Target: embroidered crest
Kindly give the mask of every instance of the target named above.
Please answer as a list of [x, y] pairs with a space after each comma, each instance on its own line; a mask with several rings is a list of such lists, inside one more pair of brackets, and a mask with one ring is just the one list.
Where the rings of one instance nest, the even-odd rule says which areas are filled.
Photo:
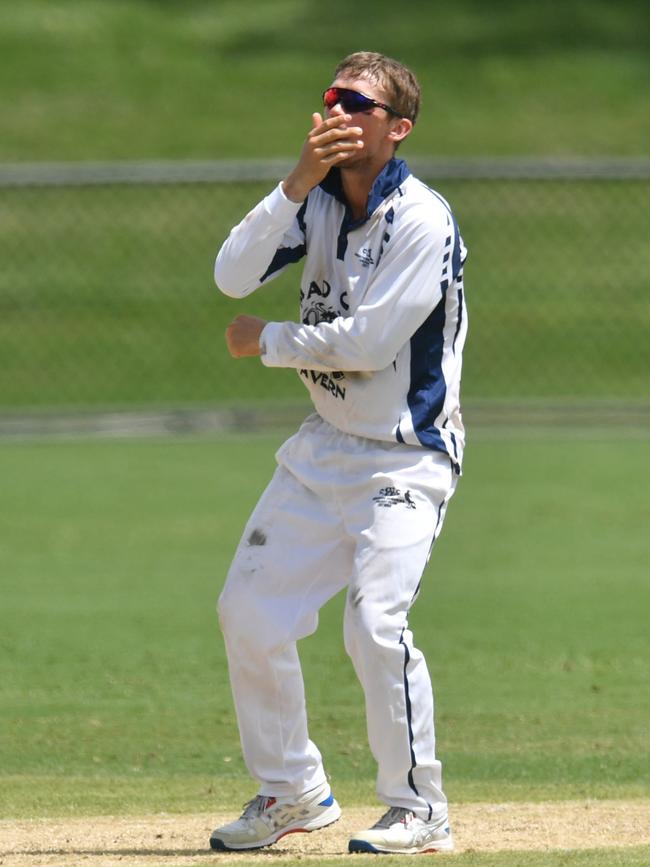
[[361, 262], [362, 266], [367, 267], [371, 265], [371, 264], [375, 264], [372, 256], [372, 252], [371, 248], [363, 248], [360, 253], [358, 251], [354, 254]]
[[380, 489], [378, 496], [372, 498], [380, 507], [388, 508], [400, 504], [405, 504], [407, 509], [416, 509], [416, 504], [411, 495], [409, 489], [402, 493], [397, 487], [390, 486]]

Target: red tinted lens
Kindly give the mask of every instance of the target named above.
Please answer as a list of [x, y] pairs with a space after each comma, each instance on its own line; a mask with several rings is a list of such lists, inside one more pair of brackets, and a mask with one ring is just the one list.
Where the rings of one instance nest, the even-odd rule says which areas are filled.
[[355, 91], [342, 88], [331, 87], [324, 92], [323, 97], [324, 104], [327, 109], [332, 109], [336, 104], [340, 104], [346, 112], [355, 112], [367, 110], [378, 104], [375, 101]]
[[327, 109], [332, 109], [339, 101], [339, 88], [329, 88], [324, 92], [323, 97], [323, 103]]

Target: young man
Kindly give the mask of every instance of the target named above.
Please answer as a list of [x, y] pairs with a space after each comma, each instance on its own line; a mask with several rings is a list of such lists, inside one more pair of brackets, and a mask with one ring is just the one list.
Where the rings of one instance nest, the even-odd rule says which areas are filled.
[[245, 761], [260, 789], [238, 820], [213, 831], [213, 849], [238, 850], [263, 847], [296, 830], [316, 830], [337, 820], [341, 811], [331, 792], [320, 753], [308, 735], [303, 684], [296, 642], [316, 630], [319, 608], [338, 591], [347, 589], [343, 639], [365, 693], [369, 743], [378, 766], [377, 793], [388, 809], [374, 827], [360, 831], [350, 840], [349, 851], [411, 853], [453, 848], [439, 761], [435, 757], [432, 690], [425, 660], [415, 646], [406, 620], [461, 469], [464, 434], [459, 405], [461, 358], [467, 324], [461, 275], [466, 252], [447, 202], [415, 178], [394, 152], [414, 127], [419, 105], [419, 88], [414, 75], [397, 61], [366, 51], [344, 58], [324, 96], [324, 118], [317, 112], [294, 171], [235, 227], [217, 255], [214, 278], [225, 295], [241, 298], [263, 286], [291, 263], [304, 259], [300, 298], [301, 323], [268, 321], [239, 315], [226, 330], [226, 341], [232, 357], [259, 356], [266, 367], [294, 367], [310, 393], [316, 410], [277, 453], [277, 470], [247, 524], [218, 604]]

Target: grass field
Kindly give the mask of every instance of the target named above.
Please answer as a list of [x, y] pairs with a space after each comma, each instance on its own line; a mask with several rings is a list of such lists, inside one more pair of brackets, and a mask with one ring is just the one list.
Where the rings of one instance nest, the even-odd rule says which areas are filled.
[[[645, 156], [650, 139], [650, 98], [646, 6], [633, 0], [568, 0], [558, 8], [505, 0], [488, 8], [477, 0], [445, 3], [417, 0], [404, 9], [386, 0], [320, 4], [310, 0], [189, 0], [181, 4], [133, 0], [25, 0], [4, 13], [0, 26], [2, 122], [0, 161], [288, 157], [297, 154], [309, 119], [336, 60], [352, 49], [375, 48], [404, 59], [421, 77], [425, 99], [417, 127], [400, 156]], [[292, 371], [260, 371], [258, 365], [228, 365], [222, 341], [223, 327], [234, 313], [249, 310], [275, 319], [296, 317], [296, 268], [270, 290], [240, 305], [216, 296], [210, 273], [215, 252], [229, 229], [272, 184], [225, 185], [1, 190], [0, 209], [0, 408], [19, 411], [48, 408], [199, 404], [246, 399], [299, 399], [305, 395]], [[465, 370], [465, 398], [647, 400], [650, 255], [645, 232], [650, 208], [647, 182], [505, 182], [426, 179], [451, 201], [470, 251], [466, 279], [472, 328]]]
[[[278, 321], [297, 318], [299, 265], [241, 303], [218, 294], [211, 277], [215, 252], [228, 231], [273, 186], [269, 184], [4, 190], [0, 207], [0, 243], [4, 265], [0, 278], [0, 407], [15, 408], [204, 404], [245, 399], [305, 399], [295, 371], [267, 371], [256, 361], [231, 364], [222, 338], [226, 325], [237, 312], [250, 312]], [[612, 399], [647, 400], [647, 372], [650, 367], [648, 281], [650, 258], [646, 227], [650, 219], [649, 181], [431, 181], [453, 204], [470, 255], [465, 270], [471, 330], [464, 371], [465, 398]]]
[[[0, 449], [0, 476], [3, 480], [1, 563], [3, 602], [0, 612], [0, 751], [2, 816], [233, 810], [251, 793], [239, 751], [214, 603], [246, 514], [271, 471], [277, 438], [4, 444]], [[452, 801], [647, 797], [650, 778], [647, 610], [650, 602], [648, 507], [640, 472], [647, 463], [647, 441], [567, 438], [551, 440], [478, 438], [470, 448], [466, 472], [411, 620], [415, 635], [429, 657], [438, 700], [439, 750], [445, 764], [447, 788]], [[312, 734], [320, 745], [342, 801], [372, 803], [374, 767], [366, 746], [361, 694], [340, 642], [341, 599], [325, 608], [318, 633], [302, 643]]]
[[[621, 401], [616, 425], [569, 429], [557, 406], [604, 406], [612, 398], [642, 407], [649, 397], [648, 181], [454, 181], [426, 178], [451, 201], [470, 252], [466, 273], [471, 329], [464, 370], [465, 399], [509, 401], [516, 429], [471, 429], [466, 469], [410, 622], [428, 657], [436, 691], [438, 746], [461, 849], [452, 862], [460, 867], [646, 867], [650, 862], [650, 711], [648, 435], [639, 424], [629, 430]], [[206, 832], [219, 813], [234, 813], [253, 793], [241, 756], [214, 604], [245, 519], [271, 472], [279, 433], [254, 436], [136, 440], [0, 441], [0, 863], [9, 867], [185, 867], [205, 863]], [[399, 57], [416, 70], [426, 98], [416, 132], [399, 155], [437, 157], [648, 156], [650, 121], [647, 3], [573, 0], [560, 4], [480, 3], [282, 0], [24, 0], [3, 12], [0, 28], [2, 122], [0, 161], [262, 158], [295, 155], [336, 61], [350, 51], [368, 47]], [[0, 415], [38, 411], [219, 407], [245, 400], [262, 409], [306, 399], [294, 373], [227, 359], [221, 334], [235, 312], [253, 312], [274, 319], [295, 318], [298, 272], [294, 268], [267, 291], [239, 304], [215, 294], [211, 273], [214, 253], [227, 231], [272, 184], [0, 190]], [[374, 764], [367, 748], [362, 696], [341, 643], [341, 598], [324, 608], [318, 633], [302, 643], [312, 735], [322, 749], [337, 796], [351, 816], [374, 804]], [[340, 866], [344, 842], [306, 838], [314, 854], [276, 847], [267, 856], [235, 858], [237, 867], [257, 867], [271, 859], [320, 867]], [[520, 428], [529, 405], [557, 404], [545, 430]], [[549, 817], [563, 814], [567, 842], [548, 844], [549, 818], [528, 814], [548, 803]], [[519, 845], [473, 837], [483, 827], [497, 834], [508, 822], [522, 832]], [[598, 817], [592, 840], [585, 808]]]
[[326, 5], [310, 0], [188, 0], [180, 4], [142, 0], [24, 0], [3, 14], [0, 36], [3, 64], [0, 94], [4, 108], [0, 160], [286, 156], [295, 152], [337, 60], [353, 50], [372, 49], [395, 55], [414, 67], [424, 87], [425, 106], [411, 152], [429, 155], [582, 154], [647, 155], [650, 132], [647, 6], [634, 0], [525, 4], [504, 0], [487, 8], [480, 0], [460, 0], [452, 5], [435, 0], [414, 0], [405, 8], [387, 0], [331, 1]]

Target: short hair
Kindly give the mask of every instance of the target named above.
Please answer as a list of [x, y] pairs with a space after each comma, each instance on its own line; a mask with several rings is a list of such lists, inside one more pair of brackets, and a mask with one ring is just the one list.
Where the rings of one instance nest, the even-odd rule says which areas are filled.
[[387, 101], [396, 112], [415, 123], [419, 112], [421, 92], [419, 84], [414, 73], [397, 60], [375, 52], [359, 51], [349, 55], [339, 62], [335, 70], [335, 77], [368, 78], [381, 87], [386, 93]]

